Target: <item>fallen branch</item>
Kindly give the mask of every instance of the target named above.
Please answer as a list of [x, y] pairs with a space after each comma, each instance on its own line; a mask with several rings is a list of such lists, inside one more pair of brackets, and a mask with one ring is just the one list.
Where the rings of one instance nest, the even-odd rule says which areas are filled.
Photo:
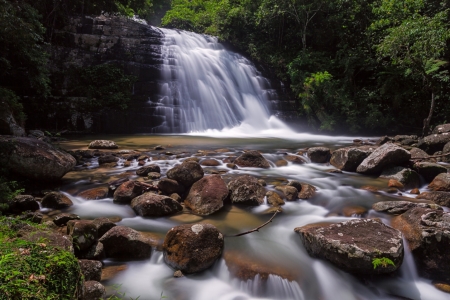
[[450, 152], [445, 154], [440, 155], [432, 156], [417, 158], [413, 158], [410, 160], [424, 160], [432, 158], [438, 158], [448, 156], [450, 155]]
[[277, 214], [282, 211], [279, 208], [268, 221], [261, 225], [251, 230], [241, 233], [235, 235], [227, 236], [225, 237], [236, 237], [241, 236], [254, 232], [258, 231], [259, 233], [259, 229], [260, 229], [265, 226], [272, 222], [272, 221]]

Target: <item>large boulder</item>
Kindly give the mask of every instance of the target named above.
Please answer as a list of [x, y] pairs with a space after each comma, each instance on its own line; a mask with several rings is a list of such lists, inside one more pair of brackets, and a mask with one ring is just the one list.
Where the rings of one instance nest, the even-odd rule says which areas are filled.
[[245, 167], [266, 168], [270, 168], [270, 164], [269, 163], [258, 151], [254, 150], [250, 151], [248, 151], [239, 156], [234, 162], [234, 164], [238, 165], [240, 167]]
[[248, 175], [244, 175], [236, 178], [228, 183], [228, 188], [230, 192], [230, 198], [233, 204], [239, 204], [250, 205], [255, 206], [263, 204], [266, 192], [264, 187], [260, 185], [258, 181], [255, 177]]
[[197, 162], [191, 161], [185, 161], [180, 165], [174, 167], [167, 172], [167, 177], [176, 181], [182, 185], [186, 188], [189, 188], [197, 181], [204, 177], [204, 172], [201, 166]]
[[422, 276], [429, 278], [447, 282], [450, 281], [450, 251], [447, 250], [450, 249], [450, 214], [443, 211], [417, 207], [409, 210], [400, 216], [394, 217], [391, 221], [391, 225], [402, 232], [407, 242], [412, 253], [419, 271]]
[[442, 151], [445, 144], [447, 144], [450, 140], [450, 132], [444, 132], [440, 134], [434, 134], [427, 136], [422, 139], [419, 139], [418, 147], [423, 150], [429, 154], [433, 154], [438, 151]]
[[434, 191], [445, 191], [450, 192], [450, 173], [442, 173], [438, 175], [433, 179], [433, 180], [428, 186], [428, 188]]
[[450, 207], [450, 192], [436, 191], [432, 191], [430, 192], [423, 192], [416, 197], [416, 199], [428, 200], [442, 206]]
[[361, 146], [363, 147], [350, 147], [338, 149], [332, 152], [330, 160], [330, 164], [339, 169], [344, 171], [355, 172], [357, 168], [361, 163], [365, 159], [374, 151], [374, 147]]
[[122, 204], [128, 204], [132, 201], [131, 200], [140, 195], [144, 192], [145, 189], [143, 185], [136, 181], [127, 181], [123, 183], [115, 190], [113, 197], [114, 202]]
[[382, 178], [393, 179], [401, 183], [406, 189], [410, 189], [419, 187], [420, 183], [420, 178], [418, 174], [414, 171], [408, 168], [400, 167], [396, 166], [398, 167], [394, 167], [388, 168], [383, 170], [380, 176]]
[[450, 124], [440, 124], [442, 125], [437, 125], [432, 132], [434, 134], [439, 134], [446, 133], [450, 132]]
[[61, 179], [64, 175], [75, 167], [76, 163], [76, 159], [71, 155], [63, 151], [57, 149], [49, 144], [34, 138], [18, 137], [4, 136], [0, 136], [0, 163], [12, 172], [27, 178], [40, 181], [53, 181]]
[[85, 281], [95, 280], [96, 281], [100, 281], [101, 279], [102, 267], [102, 263], [99, 261], [94, 260], [80, 259], [79, 262], [80, 268], [83, 275]]
[[429, 155], [426, 152], [419, 148], [414, 147], [409, 150], [409, 151], [411, 155], [411, 160], [420, 159], [428, 161], [433, 161], [433, 159], [428, 159]]
[[125, 226], [115, 226], [102, 236], [99, 240], [104, 246], [106, 257], [110, 258], [127, 259], [146, 259], [150, 257], [151, 253], [151, 243], [150, 239], [144, 237], [140, 232]]
[[419, 174], [428, 182], [430, 182], [438, 175], [442, 173], [447, 173], [447, 169], [442, 165], [436, 163], [426, 162], [418, 162], [414, 164], [414, 169], [416, 169]]
[[169, 197], [148, 192], [141, 195], [135, 198], [131, 202], [131, 208], [139, 215], [145, 217], [159, 217], [167, 215], [171, 215], [183, 210], [182, 206], [175, 200]]
[[378, 202], [374, 204], [373, 204], [372, 208], [376, 211], [379, 212], [383, 212], [391, 214], [396, 214], [398, 215], [403, 213], [410, 209], [417, 207], [425, 208], [429, 208], [441, 210], [443, 209], [438, 205], [437, 204], [419, 203], [407, 201], [381, 201], [383, 202]]
[[316, 226], [308, 225], [294, 229], [299, 235], [307, 251], [311, 256], [326, 259], [347, 272], [367, 275], [389, 273], [393, 272], [401, 266], [404, 254], [402, 236], [400, 232], [378, 221], [371, 219], [356, 219], [327, 226]]
[[217, 211], [223, 207], [223, 202], [226, 198], [229, 192], [227, 186], [223, 180], [220, 175], [211, 175], [203, 178], [193, 184], [185, 201], [185, 205], [191, 209], [195, 214], [204, 215], [208, 215], [213, 213]]
[[217, 228], [210, 224], [187, 224], [174, 227], [166, 234], [163, 245], [163, 251], [165, 262], [170, 266], [176, 270], [180, 270], [184, 273], [194, 273], [202, 271], [212, 266], [217, 259], [221, 256], [224, 244], [223, 236]]
[[411, 156], [409, 152], [402, 148], [391, 143], [388, 143], [383, 145], [378, 148], [371, 154], [367, 158], [363, 160], [356, 170], [358, 173], [369, 174], [380, 174], [385, 168], [393, 166], [402, 164], [408, 162]]
[[109, 140], [95, 140], [91, 142], [88, 147], [90, 149], [116, 149], [118, 148], [117, 144], [113, 141]]
[[330, 160], [331, 154], [331, 152], [329, 148], [325, 147], [313, 147], [308, 149], [307, 153], [312, 163], [326, 163]]
[[48, 192], [42, 199], [41, 203], [42, 207], [47, 208], [58, 209], [62, 209], [67, 208], [73, 205], [73, 202], [65, 195], [61, 193], [57, 192]]

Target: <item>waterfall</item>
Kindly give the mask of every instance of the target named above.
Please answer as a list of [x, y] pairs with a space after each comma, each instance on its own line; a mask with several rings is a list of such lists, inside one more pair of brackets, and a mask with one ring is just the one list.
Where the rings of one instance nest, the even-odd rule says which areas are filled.
[[164, 35], [162, 50], [162, 56], [163, 62], [159, 95], [150, 104], [156, 106], [155, 115], [162, 118], [163, 124], [152, 129], [154, 133], [176, 133], [203, 132], [207, 130], [221, 130], [239, 126], [244, 122], [255, 128], [269, 128], [270, 110], [270, 101], [276, 100], [277, 94], [270, 86], [269, 81], [260, 74], [249, 60], [238, 54], [227, 50], [213, 37], [190, 32], [166, 29], [161, 29]]

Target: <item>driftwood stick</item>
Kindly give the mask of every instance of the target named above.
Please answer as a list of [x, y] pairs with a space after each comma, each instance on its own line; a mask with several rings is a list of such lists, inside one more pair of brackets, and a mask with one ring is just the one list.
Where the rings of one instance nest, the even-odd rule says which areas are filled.
[[259, 229], [260, 229], [265, 226], [272, 222], [272, 221], [277, 214], [282, 211], [279, 208], [268, 221], [261, 225], [255, 228], [245, 232], [234, 235], [228, 236], [226, 237], [236, 237], [241, 236], [254, 232], [258, 231], [259, 233]]
[[450, 155], [450, 152], [445, 154], [433, 156], [424, 157], [414, 158], [410, 159], [412, 160], [424, 160], [432, 158], [438, 158], [448, 156]]

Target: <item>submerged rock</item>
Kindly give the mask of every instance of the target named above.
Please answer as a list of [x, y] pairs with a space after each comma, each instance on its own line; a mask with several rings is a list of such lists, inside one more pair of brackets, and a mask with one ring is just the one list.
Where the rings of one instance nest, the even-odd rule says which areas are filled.
[[239, 204], [250, 205], [255, 206], [263, 204], [264, 198], [266, 192], [264, 187], [260, 185], [258, 181], [255, 177], [248, 175], [243, 175], [229, 182], [228, 187], [230, 191], [230, 198], [233, 204]]
[[388, 213], [391, 214], [401, 214], [405, 212], [410, 209], [417, 207], [425, 208], [429, 208], [442, 210], [442, 208], [438, 205], [434, 204], [422, 203], [418, 203], [407, 201], [382, 201], [384, 202], [379, 202], [375, 203], [372, 207], [375, 211]]
[[234, 163], [240, 167], [246, 167], [265, 168], [270, 168], [270, 164], [269, 163], [258, 151], [254, 150], [250, 151], [248, 151], [244, 153], [235, 160]]
[[382, 172], [386, 167], [392, 167], [390, 166], [400, 165], [409, 161], [411, 154], [406, 150], [391, 143], [388, 143], [383, 145], [378, 148], [371, 154], [367, 158], [363, 160], [356, 170], [358, 173], [369, 174], [378, 174]]
[[145, 217], [159, 217], [167, 215], [171, 215], [176, 213], [182, 211], [182, 206], [175, 200], [169, 197], [148, 192], [141, 195], [135, 198], [131, 202], [131, 208], [139, 215]]
[[223, 207], [223, 202], [227, 197], [229, 192], [227, 186], [223, 180], [220, 175], [211, 175], [203, 178], [193, 184], [185, 201], [185, 205], [191, 209], [195, 214], [204, 215], [208, 215], [213, 213], [217, 211]]
[[[294, 229], [299, 235], [307, 251], [311, 256], [326, 259], [347, 272], [366, 275], [390, 273], [395, 271], [401, 266], [403, 259], [403, 242], [401, 233], [397, 230], [372, 219], [357, 219], [335, 224], [327, 226], [320, 226], [308, 225]], [[378, 260], [384, 260], [377, 266], [373, 263]]]

